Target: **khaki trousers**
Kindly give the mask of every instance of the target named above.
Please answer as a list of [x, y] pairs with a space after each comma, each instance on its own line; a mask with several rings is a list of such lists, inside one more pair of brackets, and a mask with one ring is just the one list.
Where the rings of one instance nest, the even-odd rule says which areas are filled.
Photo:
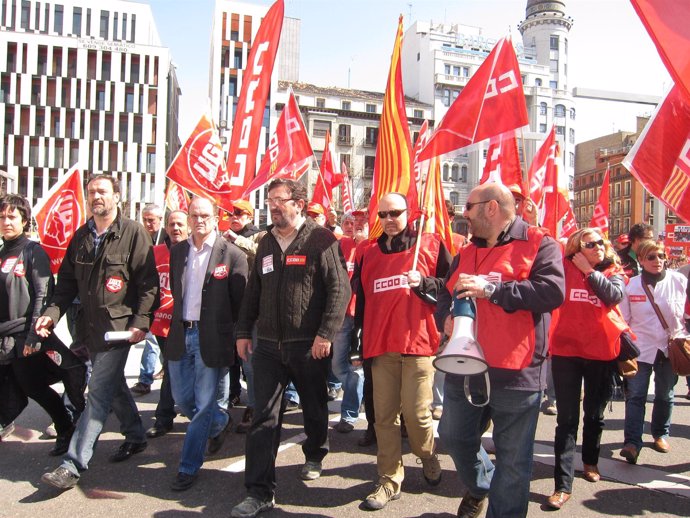
[[398, 353], [386, 353], [373, 359], [372, 366], [374, 410], [376, 418], [375, 427], [378, 445], [377, 462], [379, 483], [391, 482], [397, 493], [404, 478], [401, 447], [400, 418], [401, 410], [404, 416], [410, 445], [413, 453], [420, 458], [430, 458], [434, 453], [434, 435], [430, 405], [432, 401], [432, 388], [435, 369], [432, 364], [432, 357], [422, 356], [405, 356]]

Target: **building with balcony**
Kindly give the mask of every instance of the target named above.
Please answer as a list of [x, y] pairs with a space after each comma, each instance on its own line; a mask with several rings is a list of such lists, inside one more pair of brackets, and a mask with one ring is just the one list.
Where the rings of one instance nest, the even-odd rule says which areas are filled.
[[8, 173], [7, 191], [21, 194], [35, 204], [73, 164], [79, 163], [85, 174], [110, 173], [121, 181], [123, 208], [130, 217], [136, 217], [142, 205], [149, 202], [163, 203], [166, 167], [179, 148], [177, 133], [177, 109], [180, 92], [169, 50], [161, 45], [150, 7], [145, 4], [120, 0], [106, 0], [96, 3], [83, 0], [38, 1], [34, 0], [2, 0], [0, 12], [0, 105], [0, 169]]
[[[333, 161], [346, 165], [351, 179], [355, 207], [368, 206], [371, 189], [378, 136], [378, 132], [384, 97], [383, 93], [333, 87], [324, 87], [305, 83], [280, 81], [278, 85], [275, 110], [281, 110], [287, 100], [289, 86], [293, 89], [317, 160], [320, 164], [324, 148], [326, 132], [330, 133], [336, 154]], [[406, 106], [411, 139], [415, 141], [425, 118], [432, 120], [432, 106], [407, 97]], [[315, 162], [307, 178], [309, 192], [312, 192], [317, 180], [318, 164]], [[335, 206], [340, 209], [340, 192], [334, 192]]]
[[667, 210], [659, 200], [650, 194], [621, 163], [634, 144], [648, 121], [648, 117], [638, 117], [636, 131], [620, 131], [581, 143], [576, 146], [576, 162], [574, 182], [574, 211], [579, 228], [588, 226], [600, 194], [606, 170], [610, 168], [609, 187], [609, 237], [612, 241], [622, 234], [627, 234], [631, 226], [637, 223], [644, 222], [654, 226], [656, 235], [661, 235], [666, 225], [679, 222], [674, 214]]

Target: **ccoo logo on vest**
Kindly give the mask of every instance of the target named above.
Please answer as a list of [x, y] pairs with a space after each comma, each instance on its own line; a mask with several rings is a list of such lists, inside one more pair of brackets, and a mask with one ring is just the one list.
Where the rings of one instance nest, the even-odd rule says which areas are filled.
[[405, 289], [409, 288], [407, 277], [406, 275], [397, 275], [393, 276], [374, 280], [374, 287], [373, 292], [376, 293], [393, 290], [400, 289]]
[[569, 300], [575, 302], [586, 302], [598, 307], [602, 306], [599, 299], [596, 295], [590, 295], [587, 290], [581, 289], [571, 289], [569, 296]]

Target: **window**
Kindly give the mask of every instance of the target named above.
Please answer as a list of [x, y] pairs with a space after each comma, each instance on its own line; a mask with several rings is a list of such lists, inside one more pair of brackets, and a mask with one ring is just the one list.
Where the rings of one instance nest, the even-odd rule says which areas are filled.
[[558, 88], [558, 84], [557, 81], [553, 80], [552, 79], [549, 83], [549, 87], [553, 89], [557, 89]]
[[468, 78], [470, 75], [470, 68], [465, 66], [464, 66], [462, 67], [461, 68], [461, 77]]
[[81, 27], [82, 13], [82, 9], [76, 6], [73, 10], [72, 33], [77, 36], [81, 36]]
[[453, 65], [453, 75], [456, 76], [460, 76], [461, 72], [461, 70], [460, 66], [455, 65], [454, 67]]
[[366, 130], [365, 143], [363, 144], [370, 146], [376, 146], [377, 142], [378, 132], [378, 128], [372, 127], [367, 127]]
[[621, 185], [620, 182], [617, 182], [614, 186], [614, 197], [620, 197], [621, 189], [620, 190]]
[[331, 123], [328, 121], [318, 120], [314, 120], [313, 127], [313, 137], [325, 137], [326, 133], [331, 131]]
[[102, 87], [97, 91], [96, 108], [96, 109], [101, 110], [105, 110], [105, 91], [104, 87]]
[[574, 167], [575, 165], [575, 154], [572, 152], [570, 152], [569, 155], [569, 165], [570, 167]]
[[545, 102], [541, 102], [540, 105], [540, 115], [546, 115], [547, 113], [547, 103]]
[[234, 52], [234, 57], [233, 68], [238, 69], [242, 69], [242, 49], [240, 48], [236, 48]]
[[347, 110], [347, 111], [351, 110], [351, 101], [345, 101], [345, 100], [341, 102], [341, 106], [342, 110]]
[[444, 89], [442, 99], [443, 105], [447, 107], [450, 106], [451, 102], [451, 91], [448, 89]]
[[443, 165], [443, 170], [442, 177], [443, 181], [448, 182], [450, 179], [449, 173], [450, 169], [449, 163], [448, 165], [447, 163]]
[[624, 196], [630, 196], [631, 192], [631, 184], [630, 180], [626, 180], [624, 186]]
[[546, 133], [547, 131], [547, 124], [543, 123], [540, 123], [539, 126], [539, 132], [542, 133]]
[[238, 42], [239, 40], [239, 31], [237, 30], [231, 30], [230, 38], [232, 42], [233, 41]]
[[63, 21], [64, 7], [61, 5], [56, 5], [55, 7], [54, 28], [54, 32], [60, 35], [63, 33]]
[[113, 40], [117, 40], [118, 39], [119, 27], [119, 17], [117, 12], [115, 13], [114, 14], [113, 35]]
[[626, 199], [625, 201], [624, 199], [624, 215], [630, 215], [631, 211], [631, 201], [630, 199]]
[[325, 99], [323, 98], [316, 98], [315, 102], [315, 106], [318, 108], [325, 108]]
[[350, 166], [351, 160], [351, 155], [349, 154], [340, 154], [340, 158], [341, 164], [344, 164], [349, 170]]
[[376, 113], [376, 105], [367, 103], [365, 107], [365, 111], [368, 113]]
[[576, 118], [576, 113], [575, 108], [571, 108], [570, 111], [570, 118], [571, 120], [575, 120]]
[[445, 75], [450, 75], [451, 73], [451, 65], [449, 64], [445, 64], [444, 67], [444, 71]]
[[375, 156], [365, 156], [364, 159], [365, 159], [364, 164], [364, 177], [372, 178], [373, 174], [375, 163]]
[[558, 59], [551, 59], [550, 62], [550, 72], [558, 72], [559, 68], [559, 63]]
[[557, 117], [565, 117], [566, 109], [565, 111], [565, 106], [561, 104], [557, 104], [554, 108], [554, 116]]
[[574, 143], [575, 141], [575, 130], [572, 128], [570, 128], [569, 131], [569, 141], [570, 143]]
[[30, 12], [30, 1], [23, 0], [21, 4], [21, 14], [20, 27], [25, 30], [29, 30]]
[[558, 36], [550, 36], [550, 49], [553, 50], [559, 50], [559, 40]]
[[540, 78], [536, 78], [535, 81], [535, 86], [541, 87], [542, 85], [542, 79]]
[[424, 113], [423, 110], [419, 110], [415, 109], [414, 111], [413, 109], [413, 116], [416, 118], [422, 118], [424, 117]]
[[337, 140], [338, 144], [345, 145], [351, 145], [351, 126], [347, 124], [340, 124], [338, 128], [338, 133]]
[[100, 17], [100, 37], [107, 40], [109, 31], [109, 11], [102, 10]]
[[460, 168], [459, 164], [456, 163], [451, 166], [451, 181], [454, 182], [458, 182], [460, 178]]
[[133, 92], [126, 92], [125, 97], [125, 111], [130, 113], [134, 112], [134, 96]]
[[462, 165], [461, 168], [460, 182], [466, 183], [467, 181], [468, 166], [466, 165]]

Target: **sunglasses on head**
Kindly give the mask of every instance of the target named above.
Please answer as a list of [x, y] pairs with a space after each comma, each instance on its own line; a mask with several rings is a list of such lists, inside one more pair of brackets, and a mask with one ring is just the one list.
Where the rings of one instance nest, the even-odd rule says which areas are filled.
[[408, 209], [394, 209], [396, 210], [382, 211], [378, 211], [378, 217], [381, 219], [385, 219], [389, 216], [394, 219], [398, 218], [398, 217], [404, 213]]
[[581, 245], [584, 248], [590, 249], [594, 249], [596, 246], [603, 247], [605, 246], [605, 243], [603, 239], [591, 242], [582, 242]]
[[666, 254], [664, 253], [659, 253], [655, 254], [650, 254], [645, 257], [649, 261], [653, 261], [657, 260], [657, 258], [661, 260], [666, 260]]

